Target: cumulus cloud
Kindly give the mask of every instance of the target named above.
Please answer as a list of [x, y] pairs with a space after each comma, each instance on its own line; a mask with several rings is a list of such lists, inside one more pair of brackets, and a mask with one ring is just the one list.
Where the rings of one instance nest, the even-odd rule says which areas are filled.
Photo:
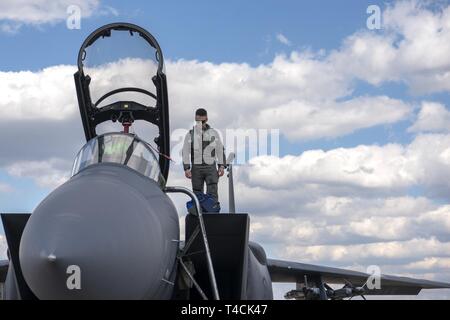
[[70, 167], [70, 163], [59, 159], [52, 159], [45, 161], [20, 161], [6, 167], [6, 170], [9, 175], [17, 177], [23, 177], [32, 178], [36, 182], [38, 186], [45, 188], [55, 188], [67, 180], [70, 174], [67, 169]]
[[273, 156], [264, 156], [251, 159], [250, 164], [251, 168], [247, 172], [246, 177], [250, 184], [257, 184], [275, 188], [288, 188], [302, 184], [338, 184], [344, 186], [371, 188], [385, 188], [389, 189], [405, 187], [414, 183], [414, 177], [404, 168], [407, 160], [404, 156], [404, 148], [400, 145], [391, 144], [382, 147], [378, 146], [367, 146], [363, 145], [348, 149], [342, 148], [334, 149], [329, 151], [317, 150], [306, 151], [298, 156], [288, 155], [280, 158]]
[[72, 5], [77, 5], [81, 10], [82, 17], [89, 17], [98, 7], [100, 3], [100, 0], [60, 0], [56, 1], [48, 0], [17, 0], [15, 1], [4, 1], [0, 2], [0, 21], [4, 20], [12, 22], [36, 25], [61, 21], [67, 19], [67, 8]]
[[392, 36], [380, 35], [365, 31], [360, 31], [346, 38], [343, 42], [342, 47], [338, 50], [331, 52], [327, 58], [329, 63], [331, 63], [347, 77], [354, 77], [365, 81], [373, 85], [378, 85], [385, 81], [389, 81], [400, 80], [400, 76], [396, 66], [394, 67], [396, 60], [396, 50], [393, 44], [394, 40]]
[[384, 82], [395, 81], [402, 82], [409, 86], [411, 92], [417, 95], [427, 93], [446, 91], [450, 90], [450, 59], [448, 54], [450, 47], [450, 27], [448, 23], [450, 15], [450, 6], [432, 6], [429, 1], [413, 1], [397, 1], [388, 5], [383, 14], [383, 27], [380, 32], [360, 31], [346, 38], [341, 48], [332, 52], [328, 57], [328, 61], [350, 77], [355, 77], [374, 85], [378, 85]]
[[118, 16], [119, 12], [116, 8], [106, 5], [101, 5], [101, 0], [17, 0], [15, 1], [0, 1], [0, 32], [12, 35], [18, 33], [21, 28], [26, 25], [31, 26], [41, 26], [47, 24], [55, 24], [66, 20], [79, 10], [80, 18], [88, 18], [95, 15], [100, 16]]
[[358, 97], [339, 103], [335, 101], [316, 103], [318, 104], [302, 101], [292, 101], [286, 104], [262, 110], [257, 114], [255, 124], [262, 127], [275, 128], [280, 128], [285, 135], [292, 140], [296, 140], [301, 139], [306, 140], [327, 137], [337, 137], [351, 133], [359, 129], [372, 127], [378, 125], [394, 123], [404, 119], [411, 113], [411, 107], [402, 101], [383, 96], [376, 97]]
[[444, 134], [421, 134], [416, 137], [406, 150], [405, 156], [408, 162], [405, 168], [409, 172], [413, 173], [417, 183], [427, 191], [431, 196], [444, 198], [448, 199], [448, 192], [450, 185], [447, 181], [450, 177], [450, 135]]
[[409, 145], [389, 144], [383, 146], [373, 145], [362, 145], [352, 148], [340, 148], [327, 151], [319, 150], [308, 150], [297, 156], [287, 155], [282, 157], [270, 156], [255, 157], [249, 161], [250, 166], [243, 172], [243, 177], [249, 185], [265, 186], [266, 188], [291, 189], [300, 185], [319, 185], [332, 186], [336, 185], [342, 188], [348, 188], [352, 192], [358, 193], [361, 188], [383, 193], [383, 190], [391, 192], [406, 190], [410, 187], [418, 185], [427, 188], [430, 193], [435, 196], [444, 196], [450, 188], [448, 181], [450, 177], [450, 135], [438, 134], [420, 134]]
[[[280, 55], [275, 58], [272, 63], [252, 67], [247, 64], [231, 63], [214, 64], [209, 62], [189, 61], [181, 60], [169, 62], [167, 68], [171, 106], [179, 112], [178, 117], [172, 120], [176, 128], [184, 127], [186, 119], [191, 119], [194, 106], [201, 105], [207, 107], [211, 118], [215, 118], [215, 126], [219, 128], [254, 128], [256, 124], [251, 120], [263, 110], [280, 107], [293, 101], [306, 101], [316, 106], [324, 101], [333, 101], [338, 98], [347, 96], [351, 91], [350, 84], [329, 65], [317, 60], [313, 54], [293, 52], [290, 56]], [[225, 110], [236, 110], [236, 112], [222, 112]], [[325, 87], [328, 93], [322, 93]]]
[[278, 33], [276, 36], [276, 38], [280, 43], [285, 45], [290, 46], [292, 45], [291, 41], [283, 34], [282, 33]]
[[360, 263], [367, 264], [382, 264], [389, 260], [390, 263], [397, 262], [401, 264], [409, 260], [413, 260], [419, 258], [424, 258], [431, 255], [439, 255], [449, 251], [450, 247], [450, 242], [441, 242], [434, 238], [415, 238], [405, 241], [391, 241], [375, 242], [366, 244], [344, 245], [331, 245], [325, 246], [321, 245], [311, 246], [303, 246], [291, 245], [287, 246], [283, 253], [290, 258], [305, 261], [322, 261], [330, 263], [335, 262], [351, 264], [357, 258]]
[[[445, 268], [450, 244], [450, 210], [448, 205], [438, 205], [430, 198], [405, 196], [406, 188], [421, 185], [429, 195], [445, 197], [449, 187], [447, 183], [449, 168], [445, 155], [450, 143], [448, 135], [438, 134], [420, 134], [408, 145], [389, 144], [382, 146], [364, 146], [334, 149], [328, 151], [316, 150], [307, 151], [298, 156], [270, 157], [258, 157], [253, 159], [250, 167], [240, 167], [237, 175], [238, 207], [252, 214], [251, 239], [265, 244], [270, 256], [281, 258], [353, 269], [362, 269], [373, 264], [380, 265], [383, 273], [450, 282], [450, 275]], [[421, 297], [441, 298], [445, 292], [428, 293], [424, 292]]]
[[76, 93], [73, 80], [73, 75], [77, 69], [72, 66], [66, 66], [62, 65], [58, 66], [49, 67], [37, 72], [26, 71], [14, 72], [0, 72], [0, 91], [4, 93], [4, 97], [0, 103], [0, 116], [8, 121], [47, 120], [62, 120], [70, 117], [76, 114], [78, 106], [76, 100]]
[[418, 114], [415, 122], [408, 130], [411, 132], [448, 132], [450, 129], [450, 113], [444, 105], [440, 103], [432, 102], [423, 102], [420, 110]]
[[[208, 62], [188, 61], [183, 60], [168, 62], [170, 104], [172, 112], [171, 125], [173, 129], [186, 127], [188, 119], [192, 118], [193, 106], [208, 106], [210, 117], [215, 119], [215, 126], [219, 128], [281, 128], [281, 133], [292, 139], [315, 139], [323, 137], [334, 137], [351, 133], [359, 129], [396, 122], [408, 116], [411, 107], [407, 104], [387, 97], [361, 97], [340, 102], [335, 99], [346, 95], [349, 89], [337, 74], [309, 56], [294, 53], [290, 56], [277, 56], [271, 64], [254, 67], [244, 64], [213, 64]], [[17, 72], [0, 72], [0, 89], [5, 98], [0, 103], [0, 114], [6, 121], [1, 130], [0, 141], [10, 144], [11, 139], [21, 139], [22, 145], [12, 144], [10, 153], [2, 154], [0, 164], [20, 160], [42, 160], [48, 156], [66, 159], [74, 154], [81, 145], [83, 140], [73, 80], [74, 66], [52, 66], [36, 72], [27, 71]], [[149, 71], [145, 61], [129, 59], [100, 69], [104, 72], [91, 71], [93, 78], [92, 96], [98, 98], [108, 90], [123, 84], [141, 86], [148, 83]], [[323, 98], [322, 87], [327, 87], [328, 95]], [[225, 112], [222, 110], [239, 110], [239, 113]], [[144, 103], [152, 105], [154, 102], [147, 99]], [[301, 125], [292, 121], [299, 118]], [[279, 110], [285, 111], [282, 116]]]
[[[418, 208], [405, 216], [397, 216], [395, 212], [388, 216], [382, 207], [379, 212], [374, 212], [371, 201], [367, 201], [366, 205], [367, 209], [361, 208], [355, 209], [354, 207], [348, 206], [346, 211], [339, 216], [328, 216], [319, 211], [305, 215], [288, 216], [278, 215], [276, 211], [272, 211], [272, 216], [260, 216], [260, 211], [254, 214], [252, 220], [251, 234], [256, 240], [284, 245], [288, 243], [299, 245], [349, 245], [357, 243], [369, 243], [385, 241], [405, 241], [420, 236], [425, 239], [433, 237], [442, 242], [448, 242], [450, 230], [449, 220], [450, 212], [448, 207], [442, 207], [432, 211], [422, 211]], [[305, 204], [297, 201], [300, 212]], [[400, 204], [402, 199], [392, 199]]]
[[[89, 66], [89, 60], [91, 51], [87, 51], [87, 56], [84, 68], [84, 72], [91, 77], [90, 90], [91, 98], [94, 103], [105, 94], [117, 88], [132, 87], [144, 88], [155, 94], [156, 89], [149, 79], [157, 73], [158, 66], [156, 62], [150, 59], [144, 59], [132, 57], [124, 57], [115, 61], [102, 63], [94, 57], [92, 62], [93, 66]], [[122, 99], [129, 99], [147, 105], [155, 106], [155, 100], [145, 95], [138, 93], [128, 92], [116, 94], [110, 98], [105, 99], [99, 106], [103, 106], [109, 103]], [[151, 57], [155, 54], [155, 50], [149, 50], [147, 54]]]
[[415, 269], [428, 270], [432, 269], [434, 270], [438, 269], [439, 270], [443, 270], [447, 271], [450, 270], [450, 258], [426, 257], [428, 258], [426, 258], [422, 260], [410, 263], [406, 266], [406, 268], [411, 269]]
[[[4, 93], [3, 99], [0, 103], [0, 115], [5, 121], [0, 130], [0, 145], [9, 147], [2, 152], [0, 158], [0, 167], [7, 168], [9, 172], [17, 176], [36, 178], [41, 174], [48, 177], [39, 178], [39, 185], [53, 186], [62, 180], [55, 178], [49, 179], [48, 175], [60, 176], [62, 168], [58, 163], [67, 163], [71, 161], [78, 150], [83, 144], [84, 136], [80, 120], [73, 79], [73, 74], [77, 68], [71, 66], [54, 66], [35, 72], [28, 71], [14, 72], [0, 72], [0, 91]], [[39, 163], [45, 167], [44, 172], [39, 170]], [[70, 169], [70, 165], [64, 167], [67, 173]], [[49, 170], [54, 167], [55, 173], [51, 174]], [[58, 159], [47, 161], [51, 158]]]

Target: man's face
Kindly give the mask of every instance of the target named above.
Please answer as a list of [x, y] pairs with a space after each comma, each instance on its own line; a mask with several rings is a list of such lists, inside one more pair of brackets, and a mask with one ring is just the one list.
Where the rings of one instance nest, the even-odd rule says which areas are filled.
[[208, 117], [206, 116], [200, 116], [196, 115], [195, 117], [195, 121], [197, 122], [201, 122], [202, 123], [202, 127], [205, 127], [207, 120], [208, 122]]

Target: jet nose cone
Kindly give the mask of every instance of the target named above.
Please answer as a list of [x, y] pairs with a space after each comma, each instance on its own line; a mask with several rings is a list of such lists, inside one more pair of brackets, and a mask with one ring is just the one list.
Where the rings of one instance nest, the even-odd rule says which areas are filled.
[[160, 285], [167, 267], [161, 264], [161, 257], [166, 245], [163, 241], [159, 221], [152, 212], [148, 202], [134, 190], [124, 188], [118, 193], [118, 186], [98, 179], [87, 184], [77, 180], [68, 182], [57, 189], [38, 206], [29, 219], [22, 237], [19, 255], [25, 280], [39, 299], [135, 299], [152, 298]]

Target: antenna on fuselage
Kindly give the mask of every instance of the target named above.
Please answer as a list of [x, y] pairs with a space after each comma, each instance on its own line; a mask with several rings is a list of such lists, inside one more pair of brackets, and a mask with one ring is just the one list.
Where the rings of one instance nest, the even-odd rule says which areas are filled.
[[229, 205], [229, 212], [232, 213], [236, 213], [235, 203], [234, 188], [233, 173], [233, 169], [232, 162], [234, 161], [235, 157], [235, 153], [231, 152], [233, 153], [230, 153], [227, 159], [227, 169], [228, 173], [227, 175], [228, 179]]

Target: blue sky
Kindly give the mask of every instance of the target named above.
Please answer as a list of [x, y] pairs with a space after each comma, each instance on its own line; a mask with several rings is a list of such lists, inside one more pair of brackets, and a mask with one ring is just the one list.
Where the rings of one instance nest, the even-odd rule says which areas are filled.
[[[111, 22], [126, 21], [135, 23], [151, 31], [159, 40], [166, 57], [172, 59], [195, 59], [216, 62], [245, 62], [254, 65], [270, 62], [276, 52], [287, 50], [274, 39], [274, 34], [281, 33], [293, 42], [293, 48], [332, 49], [340, 45], [341, 39], [360, 28], [365, 28], [366, 20], [365, 10], [369, 4], [384, 3], [384, 1], [361, 1], [356, 0], [346, 1], [345, 5], [336, 1], [322, 1], [283, 1], [282, 5], [274, 1], [234, 1], [220, 2], [202, 1], [190, 2], [168, 1], [161, 2], [151, 1], [134, 1], [125, 3], [121, 1], [103, 1], [103, 5], [114, 7], [119, 13], [119, 17], [99, 16], [83, 20], [81, 30], [69, 30], [61, 27], [61, 23], [42, 26], [37, 29], [31, 26], [23, 28], [20, 33], [13, 36], [2, 35], [2, 47], [8, 49], [2, 51], [0, 69], [5, 70], [20, 70], [29, 69], [34, 70], [56, 64], [72, 64], [76, 56], [77, 50], [85, 37], [98, 26]], [[28, 55], [31, 50], [33, 56]]]
[[[94, 6], [88, 16], [82, 19], [80, 30], [70, 30], [64, 25], [66, 0], [60, 0], [60, 10], [50, 22], [38, 23], [32, 19], [46, 19], [48, 7], [38, 7], [33, 16], [19, 17], [13, 14], [21, 9], [14, 4], [0, 4], [0, 90], [5, 92], [6, 100], [0, 103], [0, 115], [4, 117], [5, 125], [0, 126], [0, 147], [7, 152], [0, 153], [0, 212], [31, 211], [53, 188], [66, 179], [72, 158], [84, 142], [73, 93], [72, 69], [62, 67], [75, 65], [80, 45], [93, 30], [104, 24], [121, 21], [135, 23], [150, 31], [158, 40], [166, 59], [173, 128], [190, 126], [193, 107], [200, 104], [211, 110], [211, 125], [223, 128], [242, 126], [254, 128], [274, 127], [281, 129], [280, 155], [269, 163], [261, 156], [254, 160], [253, 167], [243, 166], [239, 179], [240, 208], [254, 213], [255, 238], [267, 245], [273, 254], [283, 253], [293, 258], [345, 267], [361, 268], [373, 260], [385, 266], [388, 272], [450, 280], [448, 249], [450, 229], [449, 191], [450, 187], [450, 95], [449, 56], [450, 29], [445, 23], [450, 16], [449, 2], [352, 0], [284, 1], [117, 1], [76, 0]], [[382, 256], [374, 249], [386, 242], [396, 242], [408, 254], [397, 264]], [[382, 30], [367, 30], [368, 5], [379, 5], [383, 13]], [[344, 250], [363, 255], [373, 249], [373, 256], [349, 261], [346, 257], [335, 258]], [[173, 166], [170, 182], [187, 185], [179, 166]], [[284, 201], [282, 206], [266, 200], [274, 189], [279, 190], [278, 197]], [[430, 253], [414, 253], [415, 240]], [[23, 110], [42, 108], [30, 116]], [[269, 225], [280, 227], [278, 233], [268, 230]], [[287, 235], [295, 236], [296, 246], [292, 245]], [[15, 32], [4, 32], [5, 26], [12, 26]], [[293, 173], [283, 175], [287, 167]]]
[[[193, 3], [174, 1], [136, 1], [124, 3], [123, 1], [103, 1], [102, 5], [114, 7], [120, 15], [98, 15], [82, 21], [81, 30], [70, 30], [64, 27], [65, 21], [38, 26], [25, 26], [16, 34], [0, 34], [1, 40], [0, 70], [5, 71], [39, 70], [49, 66], [63, 64], [73, 65], [76, 61], [80, 45], [91, 32], [101, 25], [118, 21], [125, 21], [137, 24], [152, 32], [159, 41], [166, 59], [176, 60], [181, 59], [207, 61], [218, 63], [230, 62], [247, 63], [254, 66], [271, 62], [276, 54], [305, 49], [316, 50], [324, 49], [330, 50], [339, 46], [342, 38], [350, 34], [356, 29], [364, 28], [366, 23], [366, 7], [375, 1], [347, 1], [345, 6], [335, 1], [314, 1], [310, 2], [286, 1], [281, 5], [273, 1], [238, 1], [224, 2], [199, 1]], [[385, 143], [387, 131], [393, 130], [379, 127], [365, 130], [356, 135], [335, 139], [318, 140], [302, 144], [291, 143], [283, 138], [281, 142], [281, 154], [293, 153], [298, 154], [305, 150], [317, 148], [329, 149], [339, 146], [352, 146], [362, 143]], [[30, 211], [45, 194], [44, 190], [31, 197], [21, 200], [17, 197], [5, 197], [2, 202], [3, 210]], [[16, 181], [4, 173], [5, 180], [20, 188], [33, 188], [33, 181]], [[279, 32], [284, 35], [293, 43], [288, 47], [276, 40], [276, 36]], [[360, 89], [361, 93], [372, 92], [380, 89], [368, 87]]]
[[[0, 33], [1, 42], [0, 71], [20, 71], [27, 70], [36, 71], [49, 66], [62, 64], [73, 65], [76, 61], [79, 47], [87, 35], [103, 24], [120, 21], [136, 23], [153, 33], [160, 43], [166, 60], [190, 60], [209, 61], [217, 64], [224, 63], [246, 63], [254, 66], [271, 63], [276, 55], [305, 50], [318, 51], [322, 49], [329, 51], [338, 49], [342, 44], [342, 40], [356, 31], [366, 29], [367, 10], [368, 5], [377, 4], [382, 8], [388, 1], [369, 1], [353, 0], [344, 2], [320, 0], [321, 1], [283, 1], [282, 5], [274, 1], [232, 1], [226, 2], [196, 1], [195, 5], [187, 2], [171, 1], [158, 2], [150, 1], [134, 1], [125, 3], [121, 1], [102, 1], [101, 5], [103, 9], [114, 8], [119, 15], [99, 13], [82, 20], [81, 30], [70, 30], [64, 27], [65, 21], [39, 25], [24, 25], [19, 32], [12, 34]], [[293, 143], [282, 136], [280, 154], [299, 154], [306, 150], [319, 148], [327, 150], [339, 147], [350, 147], [364, 144], [409, 143], [413, 137], [404, 130], [410, 125], [410, 119], [391, 125], [382, 125], [360, 130], [355, 134]], [[418, 97], [410, 93], [404, 84], [392, 82], [374, 86], [363, 81], [355, 80], [353, 95], [374, 95], [381, 94], [413, 103], [417, 103], [424, 98], [448, 104], [449, 96], [446, 92], [434, 93]], [[289, 47], [277, 40], [276, 34], [283, 34], [290, 42]], [[17, 206], [5, 198], [7, 209]], [[30, 210], [30, 201], [23, 209]]]

